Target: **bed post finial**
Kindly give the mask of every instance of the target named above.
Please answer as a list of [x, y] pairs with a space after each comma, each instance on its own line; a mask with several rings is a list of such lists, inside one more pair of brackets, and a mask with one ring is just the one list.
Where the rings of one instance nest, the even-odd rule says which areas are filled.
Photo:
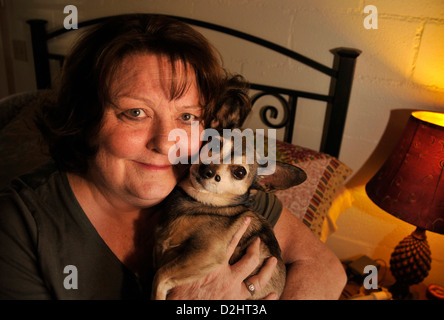
[[338, 48], [330, 50], [334, 55], [334, 62], [333, 69], [337, 72], [332, 79], [330, 87], [330, 93], [331, 101], [328, 103], [325, 117], [323, 135], [321, 145], [321, 151], [338, 158], [340, 150], [349, 102], [355, 67], [357, 57], [361, 54], [361, 50], [350, 48]]

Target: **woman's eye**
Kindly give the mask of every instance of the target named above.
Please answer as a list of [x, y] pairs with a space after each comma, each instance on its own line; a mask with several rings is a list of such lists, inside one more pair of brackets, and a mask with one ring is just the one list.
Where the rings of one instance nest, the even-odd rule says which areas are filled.
[[181, 116], [181, 120], [184, 121], [188, 122], [191, 121], [196, 121], [198, 120], [197, 116], [191, 115], [193, 114], [186, 113], [182, 115]]
[[132, 118], [142, 118], [147, 116], [143, 110], [144, 109], [137, 108], [133, 108], [135, 109], [130, 109], [125, 112], [126, 115]]

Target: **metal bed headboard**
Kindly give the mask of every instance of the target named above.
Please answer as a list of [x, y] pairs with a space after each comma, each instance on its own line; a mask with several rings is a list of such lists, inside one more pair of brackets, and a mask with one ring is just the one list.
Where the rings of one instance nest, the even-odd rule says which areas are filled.
[[[333, 67], [328, 67], [296, 52], [271, 42], [246, 33], [222, 26], [198, 20], [183, 17], [167, 15], [169, 17], [177, 19], [192, 25], [216, 31], [242, 39], [272, 50], [297, 61], [331, 77], [329, 94], [320, 94], [254, 83], [250, 83], [250, 88], [260, 91], [252, 97], [252, 105], [261, 97], [270, 95], [278, 99], [282, 105], [284, 113], [283, 120], [276, 124], [270, 122], [267, 116], [276, 119], [279, 111], [275, 106], [265, 106], [261, 108], [260, 115], [261, 121], [269, 127], [277, 129], [284, 128], [284, 141], [291, 143], [294, 127], [298, 98], [304, 98], [326, 102], [327, 104], [321, 143], [319, 151], [338, 157], [341, 145], [353, 79], [356, 59], [361, 54], [360, 50], [349, 48], [340, 48], [329, 50], [334, 56]], [[56, 60], [63, 64], [64, 56], [57, 54], [48, 53], [47, 41], [70, 31], [64, 28], [48, 33], [46, 29], [47, 20], [33, 19], [27, 21], [31, 29], [31, 36], [37, 87], [37, 89], [46, 89], [51, 87], [51, 80], [49, 59]], [[102, 17], [78, 23], [79, 28], [89, 26], [103, 21], [111, 17]]]

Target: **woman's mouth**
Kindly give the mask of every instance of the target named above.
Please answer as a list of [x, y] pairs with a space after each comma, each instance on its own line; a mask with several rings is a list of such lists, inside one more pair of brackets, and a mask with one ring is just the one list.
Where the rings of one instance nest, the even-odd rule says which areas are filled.
[[161, 171], [170, 169], [172, 166], [172, 164], [152, 164], [135, 161], [134, 161], [137, 165], [147, 170], [152, 171]]

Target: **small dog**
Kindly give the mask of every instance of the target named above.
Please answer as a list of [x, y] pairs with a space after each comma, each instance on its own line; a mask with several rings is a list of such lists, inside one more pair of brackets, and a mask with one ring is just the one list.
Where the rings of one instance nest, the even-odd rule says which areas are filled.
[[[271, 226], [266, 219], [249, 209], [252, 190], [285, 189], [303, 182], [306, 178], [305, 172], [297, 167], [281, 163], [276, 163], [274, 175], [258, 175], [259, 164], [255, 161], [251, 164], [247, 164], [245, 153], [242, 153], [242, 163], [235, 164], [240, 162], [226, 164], [222, 161], [218, 164], [191, 164], [189, 176], [181, 182], [168, 197], [156, 231], [156, 242], [154, 250], [154, 259], [156, 274], [153, 281], [152, 292], [152, 299], [166, 299], [169, 290], [176, 286], [201, 278], [219, 266], [226, 263], [226, 252], [228, 246], [246, 218], [251, 217], [251, 222], [228, 263], [233, 264], [243, 256], [249, 246], [258, 236], [261, 240], [261, 262], [252, 274], [256, 274], [269, 256], [277, 257], [278, 262], [273, 275], [266, 288], [253, 294], [251, 299], [260, 299], [273, 292], [280, 296], [284, 287], [286, 274], [285, 267], [281, 257], [281, 251]], [[224, 152], [220, 152], [222, 159]]]

